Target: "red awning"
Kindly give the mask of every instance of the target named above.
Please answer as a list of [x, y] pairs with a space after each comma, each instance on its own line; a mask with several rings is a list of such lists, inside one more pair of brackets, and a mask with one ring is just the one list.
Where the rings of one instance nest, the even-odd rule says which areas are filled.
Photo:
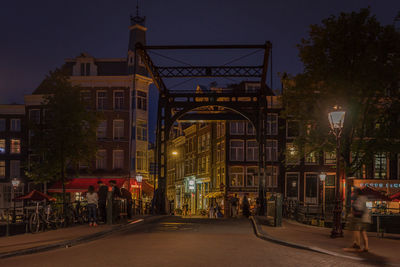
[[[65, 184], [66, 193], [67, 192], [87, 192], [89, 186], [94, 186], [96, 191], [98, 189], [98, 185], [97, 183], [98, 181], [102, 181], [105, 185], [109, 185], [109, 181], [111, 180], [115, 180], [116, 182], [116, 186], [120, 188], [122, 187], [124, 183], [129, 181], [129, 179], [127, 178], [75, 178], [68, 180]], [[54, 183], [48, 190], [48, 192], [55, 193], [62, 193], [62, 185], [61, 181]], [[130, 179], [132, 184], [137, 182], [133, 179]]]
[[400, 192], [398, 192], [390, 196], [390, 199], [392, 199], [392, 201], [399, 201], [400, 199]]
[[34, 190], [32, 191], [26, 195], [22, 196], [20, 196], [14, 199], [15, 200], [23, 200], [40, 201], [46, 200], [51, 201], [55, 201], [56, 199], [41, 192], [36, 190]]
[[154, 186], [145, 181], [143, 181], [142, 184], [142, 191], [148, 195], [153, 195], [154, 191]]

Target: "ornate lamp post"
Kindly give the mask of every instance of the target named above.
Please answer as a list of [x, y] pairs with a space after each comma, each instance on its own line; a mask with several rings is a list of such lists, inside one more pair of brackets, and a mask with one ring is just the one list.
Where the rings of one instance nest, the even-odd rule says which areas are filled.
[[140, 214], [142, 214], [142, 182], [143, 176], [141, 174], [137, 174], [136, 176], [136, 180], [139, 184], [139, 204]]
[[16, 205], [15, 201], [16, 203], [15, 197], [16, 199], [15, 193], [20, 184], [20, 180], [16, 178], [15, 178], [11, 181], [13, 188], [13, 215], [12, 222], [15, 223], [16, 221]]
[[336, 106], [335, 110], [329, 113], [328, 117], [331, 129], [334, 134], [336, 138], [336, 173], [335, 202], [333, 227], [331, 233], [331, 237], [334, 238], [339, 237], [343, 237], [341, 217], [342, 217], [342, 199], [340, 187], [341, 183], [340, 182], [340, 171], [339, 167], [340, 167], [339, 163], [340, 159], [340, 137], [342, 132], [344, 121], [345, 115], [345, 111], [339, 110]]

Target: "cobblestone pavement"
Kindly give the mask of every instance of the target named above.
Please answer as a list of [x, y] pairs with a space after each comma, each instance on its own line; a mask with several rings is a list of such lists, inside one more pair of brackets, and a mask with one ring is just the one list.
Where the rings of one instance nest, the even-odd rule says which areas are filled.
[[244, 219], [216, 220], [193, 218], [168, 217], [161, 221], [142, 225], [122, 232], [116, 233], [109, 237], [73, 247], [35, 254], [0, 260], [0, 266], [102, 266], [221, 266], [365, 266], [365, 263], [350, 260], [283, 246], [271, 243], [257, 238], [249, 221]]

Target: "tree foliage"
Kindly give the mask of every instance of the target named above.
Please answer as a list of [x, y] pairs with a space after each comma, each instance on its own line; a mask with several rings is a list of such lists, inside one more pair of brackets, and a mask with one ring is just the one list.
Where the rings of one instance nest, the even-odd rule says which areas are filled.
[[40, 85], [36, 92], [44, 95], [44, 100], [42, 104], [42, 121], [38, 124], [30, 121], [30, 135], [32, 154], [37, 156], [34, 161], [32, 159], [27, 173], [30, 178], [37, 182], [41, 182], [56, 181], [64, 178], [65, 170], [67, 166], [76, 166], [80, 163], [84, 163], [90, 165], [94, 158], [96, 153], [96, 132], [99, 121], [98, 115], [92, 111], [86, 110], [85, 106], [80, 97], [80, 88], [70, 84], [68, 77], [63, 70], [57, 69], [49, 74]]
[[296, 139], [296, 143], [302, 146], [306, 143], [310, 144], [317, 151], [334, 149], [334, 136], [330, 132], [327, 114], [333, 106], [339, 106], [346, 111], [345, 123], [342, 136], [342, 146], [341, 155], [344, 161], [348, 175], [352, 175], [363, 164], [372, 162], [374, 152], [399, 152], [399, 139], [400, 133], [399, 121], [400, 51], [400, 35], [392, 25], [385, 26], [381, 25], [368, 9], [363, 9], [359, 12], [345, 13], [324, 19], [320, 25], [311, 25], [308, 38], [303, 39], [298, 46], [300, 58], [304, 65], [303, 73], [293, 76], [283, 77], [285, 88], [283, 99], [286, 109], [285, 116], [300, 121], [303, 130], [301, 135]]

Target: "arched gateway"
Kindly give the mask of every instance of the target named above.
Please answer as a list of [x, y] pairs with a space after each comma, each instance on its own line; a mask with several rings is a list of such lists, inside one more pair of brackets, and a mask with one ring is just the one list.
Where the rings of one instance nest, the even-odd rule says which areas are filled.
[[[271, 48], [271, 43], [267, 42], [262, 45], [205, 45], [183, 46], [144, 46], [137, 42], [135, 57], [139, 55], [159, 92], [157, 123], [156, 146], [157, 156], [156, 161], [158, 176], [158, 194], [157, 199], [159, 199], [158, 212], [163, 214], [166, 209], [165, 204], [167, 164], [167, 145], [170, 130], [176, 120], [193, 110], [204, 107], [219, 107], [232, 111], [240, 116], [235, 118], [232, 114], [224, 112], [212, 113], [203, 113], [198, 116], [191, 115], [191, 120], [202, 120], [218, 117], [222, 120], [236, 120], [245, 118], [251, 122], [256, 130], [256, 136], [259, 146], [258, 172], [259, 180], [259, 199], [262, 204], [258, 212], [263, 215], [265, 211], [266, 173], [264, 169], [266, 162], [265, 146], [267, 137], [266, 125], [267, 109], [267, 98], [269, 94], [266, 85], [266, 79], [269, 55]], [[264, 49], [264, 55], [262, 65], [256, 66], [180, 66], [167, 67], [154, 65], [147, 51], [152, 50], [182, 50], [184, 49], [198, 49], [202, 50], [211, 49]], [[184, 78], [186, 77], [204, 78], [217, 77], [248, 77], [259, 78], [260, 87], [255, 90], [242, 90], [233, 88], [203, 92], [199, 94], [194, 91], [176, 91], [168, 90], [162, 78]]]

